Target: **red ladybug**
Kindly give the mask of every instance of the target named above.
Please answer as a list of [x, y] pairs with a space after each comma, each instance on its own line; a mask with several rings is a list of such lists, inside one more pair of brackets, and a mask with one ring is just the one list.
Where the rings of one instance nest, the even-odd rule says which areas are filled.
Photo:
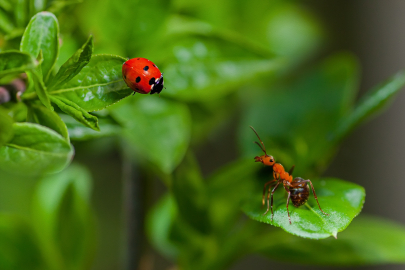
[[123, 78], [126, 83], [130, 88], [136, 92], [143, 94], [153, 94], [161, 92], [164, 84], [163, 75], [155, 64], [151, 61], [145, 58], [134, 58], [127, 61], [123, 64], [122, 69]]

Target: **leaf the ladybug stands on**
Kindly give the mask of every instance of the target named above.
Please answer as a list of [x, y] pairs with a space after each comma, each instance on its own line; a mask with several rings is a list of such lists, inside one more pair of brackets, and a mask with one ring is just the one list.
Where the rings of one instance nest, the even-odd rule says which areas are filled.
[[85, 111], [89, 112], [103, 109], [117, 102], [133, 93], [131, 89], [127, 86], [122, 78], [122, 64], [127, 60], [119, 56], [111, 55], [94, 55], [86, 66], [82, 68], [78, 74], [69, 81], [64, 84], [50, 90], [49, 95], [66, 99], [76, 104]]

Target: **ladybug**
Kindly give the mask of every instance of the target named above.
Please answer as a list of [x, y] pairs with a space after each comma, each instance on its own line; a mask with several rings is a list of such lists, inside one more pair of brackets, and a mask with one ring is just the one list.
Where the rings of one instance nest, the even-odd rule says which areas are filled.
[[122, 69], [123, 78], [127, 85], [135, 92], [143, 94], [153, 94], [161, 92], [164, 84], [163, 75], [155, 64], [151, 61], [145, 58], [134, 58], [130, 59], [123, 64]]

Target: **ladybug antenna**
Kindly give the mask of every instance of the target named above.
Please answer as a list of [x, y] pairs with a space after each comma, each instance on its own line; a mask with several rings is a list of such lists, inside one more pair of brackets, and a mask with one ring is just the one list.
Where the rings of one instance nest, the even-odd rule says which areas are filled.
[[251, 126], [250, 127], [254, 132], [258, 138], [261, 144], [260, 145], [257, 141], [253, 142], [256, 143], [267, 156], [266, 150], [264, 144], [260, 138], [258, 134], [255, 129]]

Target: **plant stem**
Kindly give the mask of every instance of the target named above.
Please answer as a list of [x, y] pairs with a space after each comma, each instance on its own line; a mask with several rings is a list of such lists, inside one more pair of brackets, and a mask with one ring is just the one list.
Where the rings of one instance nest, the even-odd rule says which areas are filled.
[[32, 93], [27, 93], [22, 95], [21, 98], [23, 100], [31, 100], [37, 98], [37, 93], [35, 92], [30, 92]]

